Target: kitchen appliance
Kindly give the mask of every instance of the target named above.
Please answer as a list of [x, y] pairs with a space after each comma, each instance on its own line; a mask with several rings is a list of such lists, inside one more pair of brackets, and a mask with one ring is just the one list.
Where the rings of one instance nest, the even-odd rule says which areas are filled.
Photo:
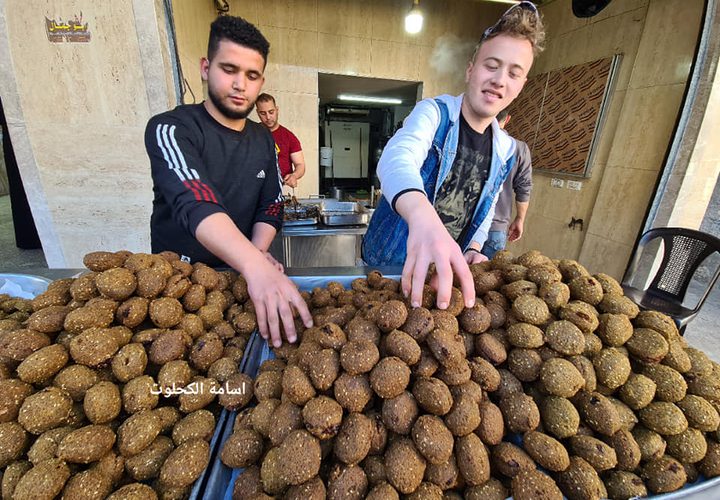
[[370, 124], [363, 122], [352, 122], [328, 121], [325, 127], [325, 141], [332, 149], [332, 179], [362, 179], [368, 177]]
[[328, 226], [355, 225], [364, 225], [368, 223], [369, 219], [369, 215], [366, 208], [357, 202], [346, 202], [329, 199], [325, 199], [320, 206], [320, 219], [322, 223]]

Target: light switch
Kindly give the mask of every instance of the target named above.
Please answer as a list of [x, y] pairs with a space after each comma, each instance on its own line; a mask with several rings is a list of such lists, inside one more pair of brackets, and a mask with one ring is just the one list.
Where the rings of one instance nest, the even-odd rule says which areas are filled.
[[578, 181], [568, 181], [567, 185], [568, 189], [580, 191], [582, 188], [582, 182]]
[[564, 180], [562, 179], [555, 178], [551, 178], [551, 186], [557, 188], [563, 188], [564, 186]]

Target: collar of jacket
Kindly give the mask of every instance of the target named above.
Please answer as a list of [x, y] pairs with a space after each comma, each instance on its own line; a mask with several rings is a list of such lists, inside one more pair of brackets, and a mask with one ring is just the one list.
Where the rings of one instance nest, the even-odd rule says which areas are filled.
[[[498, 156], [502, 163], [506, 163], [513, 155], [515, 151], [515, 141], [506, 131], [500, 128], [497, 119], [494, 118], [491, 124], [493, 135], [493, 154]], [[464, 93], [456, 96], [446, 94], [436, 97], [444, 102], [448, 107], [449, 116], [452, 123], [452, 128], [457, 123], [460, 117], [461, 108], [464, 97]], [[453, 142], [457, 145], [457, 139]]]

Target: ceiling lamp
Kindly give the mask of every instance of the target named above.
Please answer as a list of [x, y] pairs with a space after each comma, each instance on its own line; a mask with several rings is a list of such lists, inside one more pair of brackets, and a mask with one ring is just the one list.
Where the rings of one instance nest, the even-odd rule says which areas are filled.
[[420, 9], [418, 4], [420, 0], [414, 0], [413, 5], [411, 9], [405, 18], [405, 29], [407, 33], [411, 34], [415, 34], [419, 33], [422, 29], [423, 21], [423, 15]]
[[384, 104], [391, 104], [398, 105], [402, 104], [402, 100], [397, 98], [376, 97], [372, 96], [353, 95], [347, 94], [341, 94], [337, 96], [338, 100], [345, 101], [349, 101], [369, 103]]

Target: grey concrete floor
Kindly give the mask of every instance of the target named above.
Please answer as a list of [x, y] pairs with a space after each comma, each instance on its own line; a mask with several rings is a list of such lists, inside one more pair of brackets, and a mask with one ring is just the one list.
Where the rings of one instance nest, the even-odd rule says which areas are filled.
[[[720, 281], [718, 281], [708, 297], [699, 314], [686, 328], [685, 333], [685, 337], [690, 344], [706, 352], [713, 361], [720, 362]], [[687, 298], [694, 304], [698, 296], [704, 291], [705, 285], [698, 283], [691, 283]]]
[[20, 249], [16, 246], [10, 199], [8, 195], [0, 196], [0, 272], [7, 273], [27, 273], [29, 269], [43, 268], [47, 266], [42, 249], [32, 250], [26, 250]]

